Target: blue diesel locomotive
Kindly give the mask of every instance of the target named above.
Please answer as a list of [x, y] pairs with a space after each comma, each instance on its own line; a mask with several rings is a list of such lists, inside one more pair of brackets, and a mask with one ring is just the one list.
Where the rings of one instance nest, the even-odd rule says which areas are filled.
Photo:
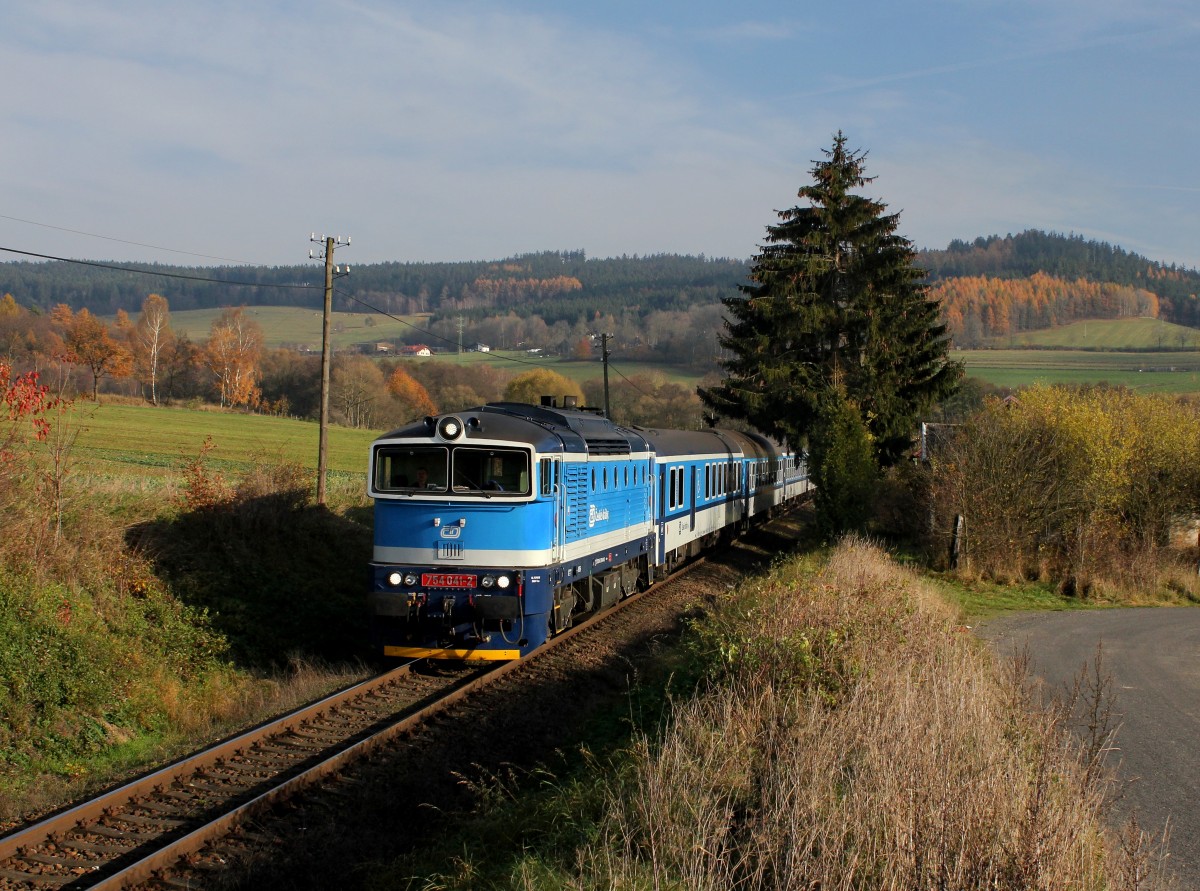
[[375, 520], [371, 605], [377, 650], [387, 657], [507, 660], [520, 658], [572, 624], [578, 616], [605, 609], [624, 596], [644, 588], [688, 559], [808, 490], [807, 470], [801, 458], [760, 435], [723, 430], [681, 431], [620, 427], [595, 413], [548, 402], [542, 406], [504, 402], [437, 416], [381, 436], [372, 444], [369, 477]]

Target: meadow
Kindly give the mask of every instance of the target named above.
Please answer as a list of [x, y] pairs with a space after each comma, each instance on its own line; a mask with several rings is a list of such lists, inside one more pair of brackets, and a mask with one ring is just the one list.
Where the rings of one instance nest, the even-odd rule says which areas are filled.
[[1143, 317], [1085, 321], [993, 339], [989, 346], [996, 349], [1013, 348], [1024, 348], [1076, 350], [1157, 351], [1167, 350], [1194, 351], [1200, 348], [1200, 332], [1194, 329], [1152, 318]]
[[[362, 313], [338, 312], [331, 313], [331, 340], [335, 349], [345, 349], [362, 342], [406, 340], [427, 327], [430, 314], [422, 314], [392, 317], [367, 311]], [[266, 347], [299, 346], [318, 352], [321, 348], [323, 312], [319, 309], [280, 306], [247, 306], [245, 314], [263, 328]], [[212, 324], [224, 310], [220, 309], [171, 311], [171, 328], [177, 334], [184, 334], [195, 343], [208, 340]]]
[[[548, 368], [571, 380], [581, 384], [589, 380], [600, 380], [603, 376], [603, 364], [599, 358], [580, 360], [557, 356], [530, 357], [521, 351], [506, 351], [494, 350], [488, 353], [447, 353], [404, 360], [411, 362], [433, 361], [446, 362], [457, 365], [487, 365], [514, 376], [539, 368]], [[610, 359], [610, 383], [615, 385], [622, 379], [642, 375], [657, 376], [692, 390], [704, 375], [693, 369], [647, 361], [629, 360], [615, 356]]]
[[1134, 352], [1037, 349], [993, 349], [989, 350], [956, 350], [952, 357], [964, 363], [967, 374], [997, 386], [1015, 389], [1039, 383], [1075, 385], [1105, 383], [1147, 392], [1182, 393], [1200, 392], [1200, 352]]
[[[122, 478], [167, 478], [175, 475], [186, 462], [196, 459], [209, 436], [214, 446], [207, 458], [214, 467], [241, 470], [256, 464], [296, 464], [315, 471], [318, 455], [319, 425], [315, 422], [259, 415], [191, 409], [81, 402], [70, 410], [68, 426], [79, 432], [72, 449], [73, 474]], [[369, 444], [381, 431], [330, 426], [327, 468], [331, 473], [360, 480], [364, 486]]]

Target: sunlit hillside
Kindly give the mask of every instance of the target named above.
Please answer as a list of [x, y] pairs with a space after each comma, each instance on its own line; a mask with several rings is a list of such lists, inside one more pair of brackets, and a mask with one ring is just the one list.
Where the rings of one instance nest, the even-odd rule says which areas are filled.
[[990, 339], [988, 346], [995, 348], [1039, 348], [1046, 349], [1135, 351], [1146, 350], [1183, 350], [1200, 349], [1200, 332], [1195, 329], [1152, 318], [1128, 318], [1122, 319], [1081, 321], [1054, 328], [1022, 332], [1018, 334]]
[[[361, 313], [335, 312], [331, 316], [331, 338], [335, 348], [344, 348], [359, 343], [377, 341], [412, 341], [427, 326], [430, 314], [423, 314], [393, 317], [365, 310]], [[251, 306], [246, 308], [246, 315], [262, 327], [267, 348], [301, 347], [319, 351], [322, 338], [322, 311], [304, 308], [277, 306]], [[172, 330], [179, 334], [185, 334], [194, 342], [207, 341], [213, 321], [223, 312], [218, 309], [171, 311], [170, 319]]]

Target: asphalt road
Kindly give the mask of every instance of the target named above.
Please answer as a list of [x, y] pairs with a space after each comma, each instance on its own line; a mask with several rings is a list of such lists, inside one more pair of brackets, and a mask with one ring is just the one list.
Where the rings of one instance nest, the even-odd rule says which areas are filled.
[[1181, 889], [1200, 889], [1200, 608], [1140, 608], [1027, 614], [988, 620], [975, 630], [1005, 656], [1028, 645], [1034, 672], [1045, 680], [1052, 690], [1064, 690], [1086, 665], [1093, 665], [1101, 643], [1103, 674], [1111, 676], [1116, 696], [1114, 710], [1120, 726], [1116, 740], [1119, 778], [1125, 788], [1113, 816], [1122, 825], [1132, 811], [1146, 831], [1157, 832], [1170, 825], [1170, 862]]

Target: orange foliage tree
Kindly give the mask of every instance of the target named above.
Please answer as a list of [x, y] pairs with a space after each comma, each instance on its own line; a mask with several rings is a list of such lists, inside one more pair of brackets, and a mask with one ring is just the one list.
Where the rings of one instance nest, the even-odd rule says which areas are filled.
[[1090, 281], [1083, 279], [1067, 280], [1038, 272], [1024, 279], [1003, 279], [986, 276], [966, 276], [947, 279], [931, 287], [930, 296], [941, 302], [944, 320], [952, 337], [962, 346], [977, 346], [986, 338], [1051, 327], [1079, 320], [1131, 317], [1158, 317], [1160, 304], [1156, 295], [1144, 289], [1126, 285]]
[[60, 330], [64, 345], [63, 357], [67, 362], [88, 367], [93, 376], [92, 401], [98, 401], [98, 383], [102, 376], [125, 377], [132, 371], [132, 358], [128, 349], [120, 342], [112, 337], [107, 325], [84, 308], [76, 315], [66, 304], [59, 304], [52, 312], [52, 320]]
[[264, 349], [264, 335], [260, 325], [245, 315], [245, 307], [225, 309], [211, 326], [209, 340], [202, 352], [201, 362], [214, 374], [221, 406], [256, 405], [261, 391], [257, 385], [258, 367]]
[[387, 389], [397, 401], [406, 419], [436, 414], [438, 408], [424, 387], [401, 367], [397, 367], [387, 382]]

